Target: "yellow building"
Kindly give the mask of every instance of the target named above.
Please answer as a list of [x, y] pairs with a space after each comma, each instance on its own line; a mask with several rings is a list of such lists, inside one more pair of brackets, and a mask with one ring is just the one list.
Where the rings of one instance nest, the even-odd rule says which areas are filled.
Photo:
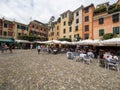
[[82, 10], [83, 6], [80, 6], [80, 7], [73, 11], [73, 17], [72, 28], [73, 29], [69, 28], [69, 33], [71, 31], [72, 32], [71, 37], [72, 41], [76, 41], [78, 37], [82, 38]]
[[0, 19], [0, 37], [3, 38], [10, 38], [14, 37], [14, 30], [13, 32], [14, 25], [12, 21], [6, 20], [5, 18], [1, 18], [3, 19]]
[[28, 29], [28, 25], [17, 22], [13, 22], [14, 26], [13, 31], [14, 29], [14, 39], [16, 39], [20, 36], [29, 35]]
[[54, 21], [54, 25], [53, 29], [50, 29], [48, 33], [48, 39], [51, 40], [55, 40], [60, 38], [60, 34], [61, 22], [61, 18], [57, 18], [59, 19], [55, 22]]
[[73, 13], [69, 10], [65, 12], [60, 15], [61, 17], [61, 25], [60, 34], [60, 38], [71, 38], [70, 34], [71, 36], [72, 34], [72, 32], [68, 30], [72, 27], [73, 14], [72, 16]]

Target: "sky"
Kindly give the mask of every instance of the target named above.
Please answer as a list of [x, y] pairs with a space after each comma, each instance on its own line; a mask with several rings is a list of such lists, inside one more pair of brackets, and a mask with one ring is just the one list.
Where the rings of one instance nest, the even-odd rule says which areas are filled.
[[96, 6], [98, 4], [108, 2], [111, 4], [115, 3], [118, 1], [116, 0], [0, 0], [0, 18], [4, 17], [5, 18], [9, 20], [14, 20], [18, 22], [25, 23], [23, 24], [28, 24], [29, 22], [33, 20], [37, 20], [44, 23], [48, 23], [51, 16], [54, 16], [55, 18], [56, 21], [60, 15], [61, 14], [66, 11], [69, 10], [73, 11], [78, 8], [82, 5], [85, 7], [86, 6], [91, 4], [92, 3]]

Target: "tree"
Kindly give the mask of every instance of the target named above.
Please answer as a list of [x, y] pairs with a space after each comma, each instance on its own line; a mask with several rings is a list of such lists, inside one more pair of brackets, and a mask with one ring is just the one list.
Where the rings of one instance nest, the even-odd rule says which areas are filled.
[[106, 34], [102, 36], [104, 37], [101, 39], [105, 40], [117, 37], [117, 34], [109, 33]]
[[71, 42], [71, 39], [67, 38], [60, 38], [57, 40], [62, 41], [67, 41]]
[[30, 35], [30, 36], [25, 35], [23, 36], [19, 36], [18, 38], [23, 40], [27, 40], [31, 41], [40, 40], [41, 38], [37, 36]]

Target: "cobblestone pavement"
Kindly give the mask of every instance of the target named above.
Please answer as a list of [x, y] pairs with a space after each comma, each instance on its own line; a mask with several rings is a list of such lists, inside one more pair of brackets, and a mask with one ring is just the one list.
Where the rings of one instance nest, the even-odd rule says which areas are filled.
[[12, 54], [8, 53], [0, 54], [0, 90], [120, 90], [120, 73], [113, 70], [106, 70], [103, 68], [97, 65], [97, 62], [94, 62], [89, 65], [85, 64], [84, 64], [81, 62], [77, 62], [74, 60], [69, 60], [67, 59], [65, 54], [59, 54], [55, 55], [44, 53], [46, 52], [41, 52], [40, 55], [38, 55], [36, 50], [14, 50]]

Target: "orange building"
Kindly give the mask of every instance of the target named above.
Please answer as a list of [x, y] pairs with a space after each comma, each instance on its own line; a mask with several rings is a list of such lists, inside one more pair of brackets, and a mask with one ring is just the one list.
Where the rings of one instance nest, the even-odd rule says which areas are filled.
[[82, 39], [93, 39], [93, 19], [94, 5], [92, 4], [88, 6], [83, 8], [82, 13]]
[[[109, 5], [109, 3], [104, 3], [104, 4], [98, 5], [95, 10], [94, 12], [93, 23], [93, 35], [94, 39], [98, 39], [102, 38], [104, 34], [111, 33], [118, 34], [116, 35], [120, 36], [120, 9], [119, 9], [115, 6], [118, 6], [118, 2], [117, 4]], [[101, 9], [99, 9], [101, 5], [102, 5], [103, 8]], [[117, 9], [115, 10], [117, 11], [113, 11], [113, 8]]]
[[38, 40], [43, 40], [41, 41], [47, 40], [47, 34], [48, 30], [45, 24], [42, 23], [36, 20], [33, 21], [32, 20], [28, 26], [29, 28], [29, 35], [39, 36], [37, 37], [41, 38]]

